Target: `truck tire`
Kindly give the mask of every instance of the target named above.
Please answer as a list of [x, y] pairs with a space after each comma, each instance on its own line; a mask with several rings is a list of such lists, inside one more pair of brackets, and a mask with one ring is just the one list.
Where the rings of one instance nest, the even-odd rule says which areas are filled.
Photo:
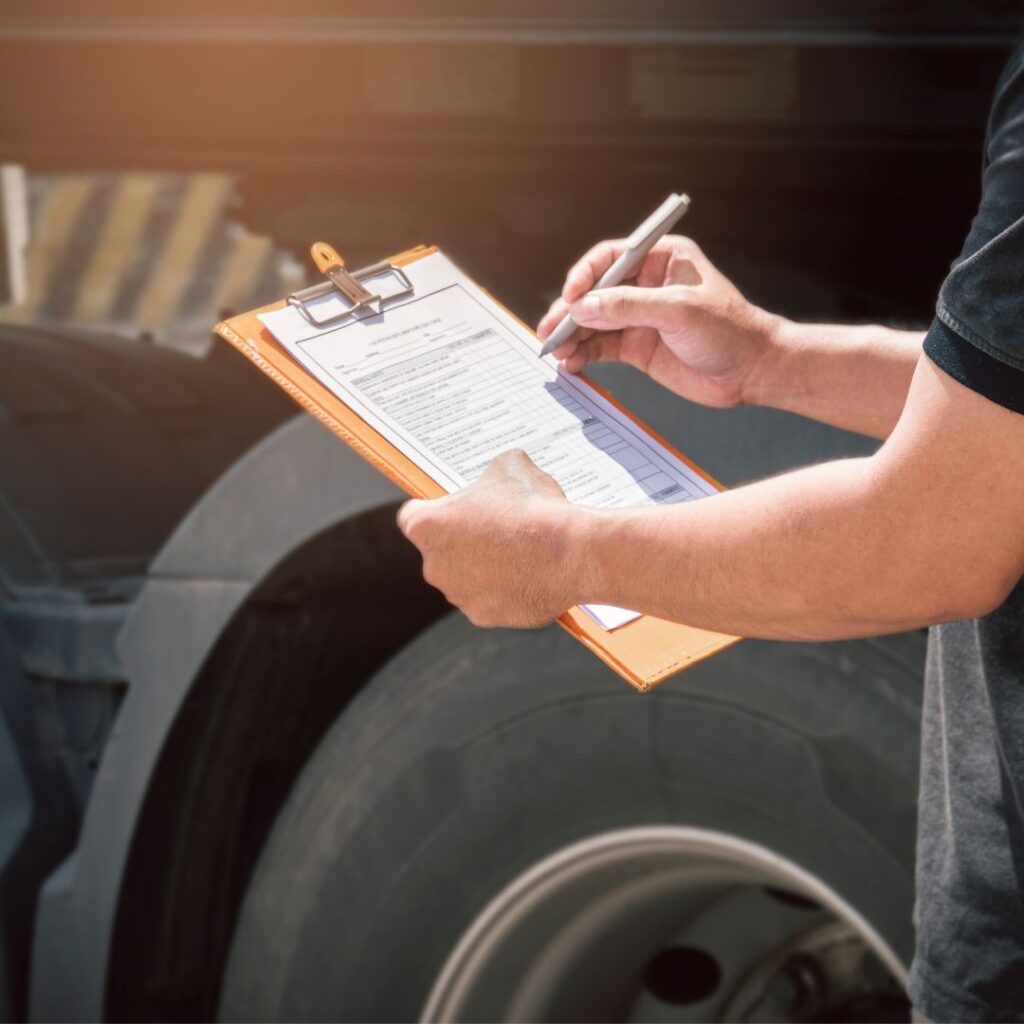
[[910, 949], [921, 636], [831, 645], [792, 645], [747, 641], [640, 696], [562, 631], [481, 631], [454, 614], [435, 624], [386, 665], [326, 734], [278, 817], [244, 900], [221, 993], [220, 1014], [226, 1020], [496, 1020], [631, 1020], [790, 1019], [896, 1020], [907, 1013], [901, 986]]

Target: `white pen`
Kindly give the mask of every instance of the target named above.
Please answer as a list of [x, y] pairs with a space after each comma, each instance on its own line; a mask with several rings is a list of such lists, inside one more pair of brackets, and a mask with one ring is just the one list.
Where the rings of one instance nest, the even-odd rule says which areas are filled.
[[[670, 231], [690, 207], [690, 198], [685, 194], [672, 194], [627, 238], [625, 250], [610, 266], [590, 290], [594, 291], [618, 285], [637, 268], [656, 243]], [[578, 327], [568, 313], [549, 336], [540, 351], [539, 356], [548, 355], [567, 341]]]

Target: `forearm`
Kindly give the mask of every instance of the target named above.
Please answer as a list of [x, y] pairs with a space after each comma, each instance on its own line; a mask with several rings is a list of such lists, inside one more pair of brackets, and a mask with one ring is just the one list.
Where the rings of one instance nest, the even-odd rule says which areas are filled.
[[555, 479], [540, 470], [523, 451], [505, 452], [470, 486], [444, 498], [404, 503], [398, 525], [423, 554], [423, 577], [480, 626], [532, 627], [549, 622], [574, 604], [608, 603], [704, 628], [754, 637], [809, 640], [836, 639], [903, 630], [949, 620], [980, 618], [1001, 605], [1024, 577], [1024, 541], [1019, 513], [1024, 504], [1024, 416], [977, 394], [922, 356], [900, 419], [889, 438], [871, 457], [822, 464], [728, 492], [680, 504], [632, 509], [593, 509], [570, 504]]
[[900, 631], [962, 616], [966, 612], [949, 552], [904, 528], [914, 515], [912, 496], [890, 484], [874, 458], [828, 463], [687, 504], [628, 510], [573, 510], [576, 521], [570, 533], [577, 555], [578, 603], [609, 603], [695, 626], [751, 637], [808, 640], [836, 639]]
[[746, 399], [748, 403], [781, 409], [883, 440], [889, 435], [903, 408], [924, 335], [919, 331], [902, 331], [879, 326], [850, 326], [794, 323], [783, 318], [772, 318], [770, 349]]

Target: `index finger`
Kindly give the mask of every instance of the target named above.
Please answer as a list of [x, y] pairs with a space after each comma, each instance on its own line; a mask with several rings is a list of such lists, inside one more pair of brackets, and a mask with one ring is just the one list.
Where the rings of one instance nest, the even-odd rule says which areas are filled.
[[562, 297], [566, 303], [571, 303], [590, 290], [600, 277], [625, 249], [626, 239], [605, 240], [594, 246], [568, 271], [562, 293]]
[[537, 333], [542, 339], [546, 339], [551, 332], [564, 317], [568, 311], [568, 305], [560, 296], [551, 305], [549, 309], [540, 320], [537, 326]]
[[[591, 289], [610, 266], [626, 249], [627, 239], [615, 239], [599, 243], [591, 249], [568, 271], [562, 294], [563, 299], [568, 303], [575, 301]], [[654, 270], [656, 276], [663, 276], [665, 257], [685, 245], [691, 252], [695, 245], [687, 239], [670, 235], [659, 239], [636, 268], [621, 283], [628, 283], [635, 280], [639, 282], [640, 277], [645, 271], [649, 274]]]

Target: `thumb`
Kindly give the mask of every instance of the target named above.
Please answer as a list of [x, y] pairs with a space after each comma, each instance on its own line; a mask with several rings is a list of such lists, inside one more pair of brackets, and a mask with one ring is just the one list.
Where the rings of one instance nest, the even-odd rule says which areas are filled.
[[683, 290], [675, 286], [669, 286], [648, 288], [644, 287], [619, 286], [588, 293], [570, 305], [569, 311], [575, 324], [599, 330], [614, 330], [634, 326], [646, 326], [661, 330], [675, 325], [678, 321], [685, 298]]

